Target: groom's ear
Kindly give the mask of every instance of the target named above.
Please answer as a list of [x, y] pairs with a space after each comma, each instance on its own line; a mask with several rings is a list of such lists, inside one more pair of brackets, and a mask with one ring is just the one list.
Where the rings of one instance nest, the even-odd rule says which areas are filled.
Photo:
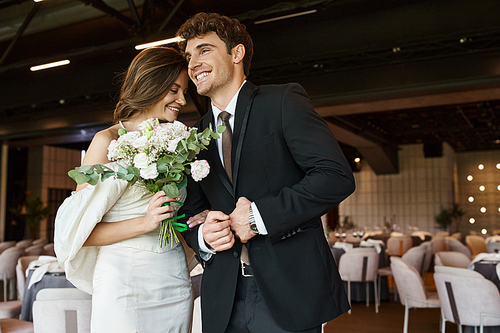
[[233, 63], [236, 64], [242, 63], [245, 55], [245, 48], [243, 44], [238, 44], [237, 46], [233, 47], [231, 54], [233, 59]]

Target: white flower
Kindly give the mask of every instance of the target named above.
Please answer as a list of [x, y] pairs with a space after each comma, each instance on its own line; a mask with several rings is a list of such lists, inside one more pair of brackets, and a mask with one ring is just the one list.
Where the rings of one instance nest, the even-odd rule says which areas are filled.
[[107, 153], [108, 160], [114, 160], [114, 152], [117, 145], [117, 141], [116, 140], [112, 140], [109, 145], [108, 148], [108, 155]]
[[134, 138], [131, 144], [134, 148], [140, 149], [144, 149], [147, 145], [148, 144], [148, 140], [146, 136], [139, 136], [141, 137]]
[[179, 142], [185, 138], [179, 137], [169, 141], [168, 144], [167, 150], [171, 152], [175, 152]]
[[157, 169], [156, 163], [153, 163], [151, 164], [145, 168], [140, 169], [140, 176], [144, 179], [153, 179], [157, 177], [159, 175]]
[[[134, 166], [140, 169], [143, 169], [148, 167], [149, 166], [148, 155], [145, 153], [140, 153], [136, 155], [135, 156], [133, 160]], [[156, 164], [155, 165], [156, 167]]]
[[205, 160], [197, 160], [191, 164], [191, 173], [194, 180], [198, 182], [199, 181], [206, 177], [209, 173], [210, 169], [209, 163]]

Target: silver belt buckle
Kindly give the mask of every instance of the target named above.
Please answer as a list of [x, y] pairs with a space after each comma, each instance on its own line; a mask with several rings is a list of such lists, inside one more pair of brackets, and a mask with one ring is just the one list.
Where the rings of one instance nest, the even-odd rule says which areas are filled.
[[241, 272], [243, 277], [253, 277], [253, 275], [247, 274], [245, 274], [245, 264], [242, 260], [241, 263]]

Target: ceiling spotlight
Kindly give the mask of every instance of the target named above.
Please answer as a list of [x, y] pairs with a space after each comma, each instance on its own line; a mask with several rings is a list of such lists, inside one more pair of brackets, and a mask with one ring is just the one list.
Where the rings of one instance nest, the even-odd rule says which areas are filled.
[[497, 188], [500, 192], [500, 185], [498, 185]]
[[468, 201], [472, 203], [473, 201], [474, 203], [474, 197], [470, 196], [468, 199]]
[[[500, 169], [500, 163], [497, 163], [496, 166], [497, 169]], [[499, 141], [500, 141], [500, 140], [499, 139]]]
[[480, 210], [481, 213], [485, 213], [486, 212], [486, 208], [485, 207], [481, 207]]
[[137, 50], [141, 50], [150, 47], [168, 44], [178, 42], [183, 40], [183, 38], [181, 37], [175, 37], [173, 38], [167, 39], [138, 45], [135, 46], [136, 51]]
[[475, 219], [471, 217], [469, 220], [469, 222], [470, 224], [474, 224], [475, 223]]
[[484, 169], [484, 165], [483, 164], [479, 164], [478, 167], [479, 170], [483, 170]]
[[468, 181], [472, 181], [473, 180], [473, 176], [472, 175], [468, 175], [467, 178]]
[[487, 234], [487, 229], [483, 228], [481, 231], [481, 232], [483, 235]]
[[358, 163], [362, 160], [358, 157], [356, 157], [354, 160], [354, 162]]
[[485, 191], [485, 186], [483, 185], [482, 184], [479, 188], [480, 191]]

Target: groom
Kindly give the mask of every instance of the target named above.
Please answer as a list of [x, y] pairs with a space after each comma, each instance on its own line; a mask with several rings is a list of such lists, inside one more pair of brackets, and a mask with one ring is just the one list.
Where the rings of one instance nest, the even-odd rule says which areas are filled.
[[211, 173], [199, 183], [189, 180], [187, 201], [179, 213], [193, 216], [206, 209], [211, 210], [205, 223], [184, 233], [187, 243], [194, 249], [205, 268], [201, 290], [203, 333], [241, 332], [320, 332], [322, 324], [347, 311], [349, 306], [337, 268], [325, 238], [320, 217], [336, 206], [354, 191], [354, 178], [349, 166], [328, 126], [315, 111], [304, 89], [299, 84], [256, 86], [247, 80], [253, 52], [252, 41], [244, 26], [237, 20], [216, 14], [199, 13], [183, 24], [176, 35], [186, 38], [180, 45], [188, 62], [188, 73], [200, 94], [211, 98], [211, 110], [195, 125], [200, 131], [212, 124], [213, 128], [223, 124], [227, 127], [220, 140], [212, 140], [207, 151], [202, 151], [197, 158], [209, 160]]

